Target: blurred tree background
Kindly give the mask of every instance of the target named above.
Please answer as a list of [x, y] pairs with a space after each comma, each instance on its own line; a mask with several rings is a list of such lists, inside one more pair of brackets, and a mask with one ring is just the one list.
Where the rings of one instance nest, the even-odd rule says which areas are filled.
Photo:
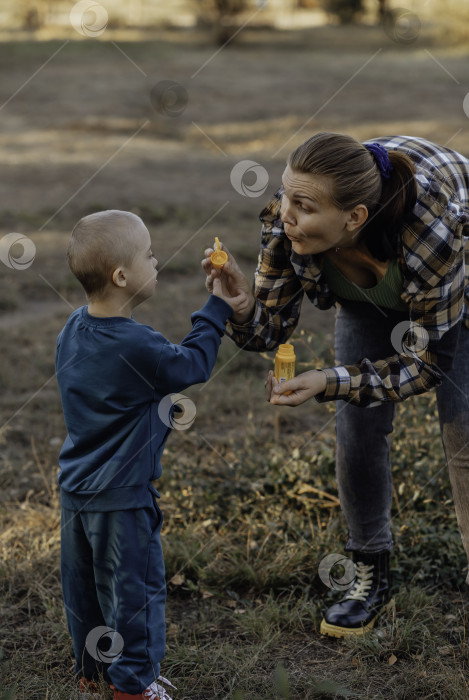
[[[345, 24], [363, 22], [367, 24], [391, 19], [397, 13], [402, 13], [403, 8], [400, 0], [150, 0], [108, 0], [102, 3], [110, 14], [110, 26], [137, 27], [143, 30], [156, 27], [212, 27], [214, 42], [222, 44], [232, 37], [248, 19], [251, 26], [278, 28], [314, 26], [328, 21]], [[46, 27], [67, 27], [68, 15], [73, 4], [64, 0], [3, 0], [0, 12], [3, 29], [16, 29], [21, 28], [33, 31]], [[454, 29], [468, 18], [469, 8], [468, 3], [455, 0], [409, 0], [405, 5], [405, 11], [419, 15], [422, 22], [430, 21]], [[91, 1], [89, 11], [93, 12]]]

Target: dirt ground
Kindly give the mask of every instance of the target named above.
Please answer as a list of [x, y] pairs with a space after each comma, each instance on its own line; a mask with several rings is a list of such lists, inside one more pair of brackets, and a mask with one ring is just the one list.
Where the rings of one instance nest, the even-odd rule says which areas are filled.
[[[245, 31], [240, 42], [217, 53], [205, 34], [175, 33], [140, 42], [127, 42], [122, 32], [105, 42], [67, 40], [34, 44], [4, 44], [0, 46], [2, 67], [0, 157], [9, 174], [1, 181], [0, 198], [4, 209], [19, 218], [36, 215], [38, 228], [43, 228], [49, 217], [63, 206], [59, 214], [46, 225], [48, 230], [97, 206], [146, 207], [159, 211], [172, 207], [209, 214], [228, 201], [231, 218], [249, 214], [252, 222], [260, 203], [236, 194], [228, 176], [234, 164], [245, 157], [259, 162], [268, 170], [270, 181], [266, 195], [277, 186], [287, 152], [316, 130], [345, 131], [359, 138], [396, 133], [416, 134], [467, 152], [467, 119], [462, 103], [467, 91], [467, 54], [462, 46], [435, 47], [429, 34], [408, 46], [391, 41], [379, 27], [329, 27], [277, 34]], [[177, 81], [186, 91], [187, 106], [177, 117], [160, 114], [152, 107], [151, 92], [163, 80]]]

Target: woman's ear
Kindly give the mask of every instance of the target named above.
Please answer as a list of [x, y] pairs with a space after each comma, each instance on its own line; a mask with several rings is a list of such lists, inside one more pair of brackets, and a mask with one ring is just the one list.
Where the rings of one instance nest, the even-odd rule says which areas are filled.
[[350, 210], [346, 224], [347, 230], [351, 232], [355, 232], [362, 227], [365, 223], [368, 217], [368, 209], [364, 204], [360, 204], [353, 208], [355, 209]]
[[114, 270], [114, 271], [112, 275], [112, 280], [115, 286], [120, 287], [125, 287], [126, 285], [126, 278], [124, 270], [119, 267]]

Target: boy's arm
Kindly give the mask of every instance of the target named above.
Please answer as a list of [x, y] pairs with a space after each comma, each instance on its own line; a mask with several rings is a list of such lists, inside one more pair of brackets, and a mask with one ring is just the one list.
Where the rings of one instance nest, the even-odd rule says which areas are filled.
[[221, 298], [211, 295], [205, 305], [198, 311], [194, 312], [191, 316], [193, 327], [191, 331], [179, 345], [170, 343], [165, 344], [162, 348], [155, 375], [154, 382], [155, 390], [161, 395], [180, 392], [191, 385], [207, 381], [214, 366], [226, 323], [233, 313], [232, 307]]

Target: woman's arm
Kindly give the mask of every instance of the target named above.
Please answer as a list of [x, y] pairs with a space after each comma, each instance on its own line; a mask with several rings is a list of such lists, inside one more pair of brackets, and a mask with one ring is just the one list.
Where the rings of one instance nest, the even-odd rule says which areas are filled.
[[206, 285], [210, 292], [214, 277], [218, 276], [227, 289], [249, 289], [249, 303], [243, 314], [235, 314], [227, 324], [226, 332], [240, 348], [247, 350], [258, 351], [270, 350], [287, 341], [298, 323], [303, 295], [303, 288], [290, 261], [291, 244], [284, 234], [282, 223], [279, 218], [280, 200], [276, 196], [261, 214], [262, 226], [261, 245], [252, 291], [250, 284], [225, 246], [221, 246], [229, 254], [229, 260], [222, 271], [214, 270], [211, 266], [209, 257], [212, 249], [205, 250], [206, 259], [202, 260], [202, 266], [207, 275]]
[[[400, 402], [413, 395], [421, 394], [440, 384], [450, 366], [459, 331], [465, 291], [464, 239], [468, 234], [469, 211], [454, 209], [427, 198], [427, 210], [421, 206], [420, 215], [403, 232], [403, 258], [406, 268], [406, 286], [402, 297], [409, 305], [408, 337], [398, 330], [397, 339], [402, 341], [402, 351], [383, 359], [372, 362], [366, 358], [355, 364], [328, 368], [320, 371], [325, 377], [326, 384], [324, 390], [318, 390], [320, 383], [317, 372], [300, 374], [295, 379], [278, 386], [265, 383], [275, 397], [272, 402], [295, 406], [313, 396], [319, 401], [344, 400], [361, 407], [371, 407], [387, 401]], [[286, 396], [287, 391], [295, 392]]]
[[[407, 354], [401, 354], [373, 362], [365, 358], [360, 363], [311, 371], [300, 374], [292, 380], [280, 384], [269, 374], [266, 383], [266, 399], [275, 404], [296, 406], [313, 397], [319, 402], [334, 400], [344, 400], [359, 407], [372, 407], [388, 401], [401, 402], [410, 396], [423, 393], [440, 384], [444, 375], [438, 364], [439, 354], [426, 348], [419, 357], [418, 351], [410, 346]], [[459, 335], [460, 323], [453, 327], [440, 342], [445, 344], [445, 360], [448, 352], [452, 353]]]

